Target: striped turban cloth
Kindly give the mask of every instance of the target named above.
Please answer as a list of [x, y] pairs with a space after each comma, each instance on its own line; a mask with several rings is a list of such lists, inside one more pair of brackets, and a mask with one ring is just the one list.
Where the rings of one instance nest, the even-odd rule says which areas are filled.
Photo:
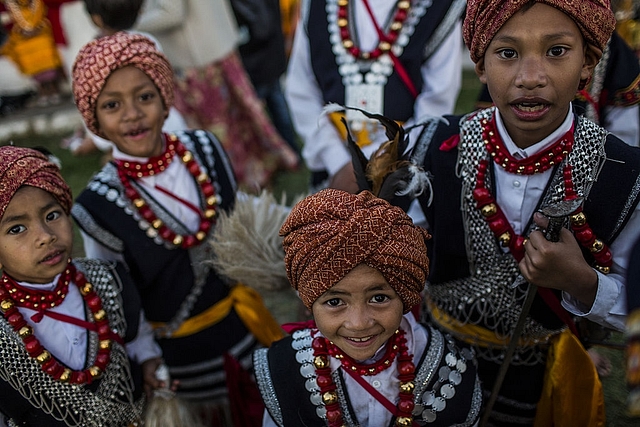
[[4, 215], [6, 208], [17, 191], [24, 186], [32, 186], [43, 190], [53, 195], [68, 215], [72, 205], [72, 197], [70, 189], [60, 174], [59, 168], [48, 160], [47, 156], [34, 149], [12, 146], [1, 146], [0, 151], [0, 219]]
[[608, 0], [469, 0], [463, 26], [463, 37], [474, 63], [480, 61], [492, 39], [509, 18], [513, 16], [527, 4], [534, 1], [554, 7], [571, 17], [577, 25], [587, 42], [603, 50], [612, 34], [616, 21]]
[[325, 189], [304, 199], [294, 206], [280, 231], [280, 235], [284, 237], [285, 263], [288, 278], [293, 288], [297, 290], [305, 306], [310, 309], [317, 299], [358, 265], [365, 264], [379, 271], [403, 301], [405, 313], [421, 301], [421, 295], [428, 273], [429, 262], [425, 241], [430, 238], [426, 230], [414, 225], [410, 217], [401, 209], [396, 207], [366, 191], [356, 195], [334, 189]]
[[111, 36], [101, 37], [90, 42], [81, 49], [77, 56], [72, 69], [72, 81], [73, 93], [76, 105], [88, 129], [99, 136], [105, 136], [99, 133], [96, 111], [96, 102], [108, 78], [115, 70], [128, 66], [133, 66], [144, 72], [154, 83], [160, 92], [165, 108], [169, 109], [174, 104], [174, 89], [172, 68], [168, 60], [157, 48], [154, 42], [139, 34], [123, 32], [119, 32]]

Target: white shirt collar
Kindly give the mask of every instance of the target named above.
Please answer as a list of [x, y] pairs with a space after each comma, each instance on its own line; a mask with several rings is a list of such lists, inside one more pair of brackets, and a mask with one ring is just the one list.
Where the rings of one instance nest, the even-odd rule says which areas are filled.
[[573, 124], [574, 116], [573, 110], [570, 104], [569, 111], [562, 124], [554, 131], [544, 139], [524, 149], [518, 147], [514, 142], [508, 133], [505, 127], [498, 109], [495, 109], [496, 127], [505, 147], [512, 156], [523, 159], [540, 152], [551, 146], [567, 132], [570, 130]]

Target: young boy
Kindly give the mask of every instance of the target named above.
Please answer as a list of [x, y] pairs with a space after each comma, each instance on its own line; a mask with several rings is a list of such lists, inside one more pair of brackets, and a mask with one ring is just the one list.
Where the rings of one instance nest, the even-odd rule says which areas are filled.
[[[140, 421], [144, 400], [140, 398], [140, 380], [138, 362], [142, 362], [144, 377], [147, 387], [160, 386], [153, 374], [160, 362], [161, 352], [141, 314], [139, 297], [132, 291], [131, 279], [121, 265], [86, 259], [70, 260], [73, 234], [69, 212], [72, 202], [71, 192], [61, 176], [57, 167], [41, 153], [32, 149], [9, 146], [0, 147], [0, 266], [2, 273], [0, 284], [0, 424], [4, 426], [3, 419], [13, 425], [62, 426], [94, 425], [125, 426]], [[128, 356], [137, 362], [130, 364]]]
[[337, 189], [326, 189], [304, 199], [293, 208], [280, 233], [284, 238], [285, 262], [288, 279], [314, 317], [315, 324], [299, 329], [270, 348], [256, 351], [254, 359], [259, 386], [266, 405], [263, 426], [412, 426], [416, 422], [437, 426], [474, 425], [480, 410], [481, 394], [473, 351], [465, 347], [459, 347], [453, 338], [416, 321], [410, 309], [420, 302], [429, 265], [425, 243], [429, 236], [426, 231], [413, 225], [411, 219], [399, 208], [366, 192], [355, 195]]
[[[119, 31], [128, 31], [133, 27], [138, 17], [143, 1], [139, 0], [84, 0], [85, 9], [92, 21], [99, 29], [98, 37], [102, 37], [112, 35]], [[98, 149], [105, 152], [111, 152], [112, 144], [107, 140], [96, 135], [82, 126], [75, 131], [73, 136], [64, 140], [63, 145], [71, 150], [76, 155], [85, 155]], [[163, 125], [164, 131], [184, 130], [189, 128], [184, 119], [175, 107], [170, 107], [168, 116]], [[158, 50], [162, 50], [158, 42], [147, 34], [139, 33], [155, 41]]]
[[[623, 329], [625, 312], [624, 278], [629, 250], [640, 233], [638, 208], [640, 153], [593, 123], [575, 115], [570, 104], [579, 88], [589, 80], [616, 23], [607, 0], [560, 1], [556, 0], [498, 2], [494, 0], [470, 0], [464, 24], [464, 36], [480, 80], [486, 84], [496, 107], [428, 124], [412, 153], [412, 160], [431, 175], [431, 190], [420, 199], [433, 237], [429, 243], [432, 262], [426, 301], [427, 309], [434, 321], [457, 337], [475, 345], [485, 397], [489, 396], [502, 363], [510, 364], [488, 421], [495, 425], [533, 425], [560, 425], [595, 425], [603, 420], [602, 397], [595, 368], [572, 333], [574, 316], [583, 317], [612, 328]], [[559, 217], [562, 224], [558, 241], [548, 241], [538, 228], [548, 228], [548, 219], [537, 210]], [[513, 356], [504, 361], [512, 332], [523, 315], [524, 329]], [[522, 310], [531, 283], [538, 286], [530, 311]]]
[[73, 67], [73, 93], [88, 130], [113, 142], [113, 161], [103, 167], [77, 199], [72, 213], [83, 232], [86, 253], [91, 257], [123, 260], [129, 268], [141, 297], [145, 313], [153, 325], [172, 378], [179, 381], [178, 396], [201, 407], [204, 418], [215, 418], [211, 425], [228, 425], [228, 403], [240, 400], [246, 409], [257, 403], [244, 396], [227, 395], [227, 384], [236, 380], [228, 377], [238, 361], [243, 369], [251, 369], [251, 355], [254, 349], [282, 336], [281, 330], [263, 306], [256, 293], [241, 285], [231, 287], [205, 262], [211, 255], [206, 240], [214, 225], [218, 209], [229, 209], [234, 202], [236, 185], [228, 160], [217, 139], [210, 133], [200, 130], [164, 134], [161, 128], [174, 99], [173, 74], [170, 64], [150, 39], [139, 35], [121, 32], [89, 42], [80, 52]]

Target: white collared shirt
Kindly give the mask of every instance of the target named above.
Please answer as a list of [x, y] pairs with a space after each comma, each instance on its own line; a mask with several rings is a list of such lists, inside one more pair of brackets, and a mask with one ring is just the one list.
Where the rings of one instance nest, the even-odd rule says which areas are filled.
[[[571, 313], [622, 331], [625, 327], [626, 307], [626, 293], [624, 281], [629, 260], [628, 259], [632, 246], [640, 236], [640, 205], [635, 210], [626, 226], [610, 247], [613, 258], [613, 264], [608, 275], [598, 272], [598, 291], [593, 305], [589, 308], [567, 293], [563, 293], [562, 305]], [[497, 201], [516, 234], [521, 234], [531, 218], [553, 172], [552, 168], [542, 173], [527, 176], [508, 173], [503, 168], [494, 168], [495, 173]], [[541, 141], [525, 149], [518, 148], [508, 134], [497, 109], [495, 109], [497, 129], [507, 149], [511, 155], [524, 158], [538, 153], [552, 145], [565, 133], [570, 130], [574, 120], [574, 115], [571, 108], [566, 118], [557, 130]]]

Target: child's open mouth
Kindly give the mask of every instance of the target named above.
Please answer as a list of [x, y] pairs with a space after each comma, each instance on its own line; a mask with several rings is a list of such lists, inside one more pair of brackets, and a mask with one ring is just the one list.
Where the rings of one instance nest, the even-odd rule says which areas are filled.
[[543, 110], [547, 106], [543, 104], [533, 103], [520, 103], [515, 106], [520, 110], [526, 112], [535, 112]]

